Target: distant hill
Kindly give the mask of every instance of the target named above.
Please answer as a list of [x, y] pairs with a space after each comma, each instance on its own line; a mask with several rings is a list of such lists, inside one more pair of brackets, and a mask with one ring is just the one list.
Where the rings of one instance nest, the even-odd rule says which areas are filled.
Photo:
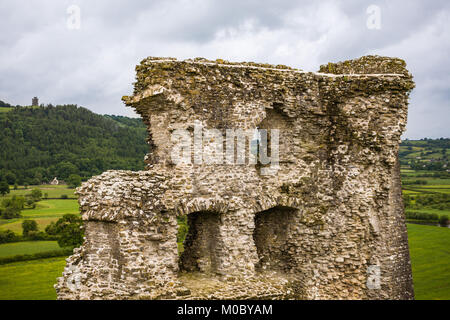
[[11, 110], [15, 107], [1, 100], [0, 101], [0, 113], [12, 111]]
[[440, 138], [442, 139], [425, 139], [419, 140], [403, 140], [400, 146], [399, 157], [402, 165], [407, 165], [413, 169], [418, 170], [428, 170], [445, 171], [449, 169], [450, 147], [450, 139]]
[[1, 100], [0, 101], [0, 108], [11, 108], [15, 106], [9, 105], [11, 104], [5, 102]]
[[106, 170], [113, 169], [142, 170], [144, 166], [143, 158], [149, 149], [146, 140], [147, 135], [145, 127], [141, 120], [122, 116], [98, 115], [84, 108], [71, 105], [36, 107], [13, 107], [3, 102], [1, 108], [8, 108], [8, 112], [0, 112], [0, 175], [7, 178], [8, 182], [14, 181], [20, 184], [35, 184], [49, 181], [56, 177], [64, 180], [71, 174], [77, 174], [84, 178], [99, 174]]

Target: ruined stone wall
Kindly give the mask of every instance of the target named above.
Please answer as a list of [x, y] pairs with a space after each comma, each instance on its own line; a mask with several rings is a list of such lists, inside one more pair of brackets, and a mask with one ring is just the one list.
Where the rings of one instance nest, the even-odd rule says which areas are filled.
[[[137, 79], [133, 95], [122, 99], [141, 115], [148, 127], [150, 152], [146, 157], [147, 169], [141, 172], [108, 171], [85, 182], [77, 191], [86, 231], [86, 241], [69, 259], [63, 275], [55, 286], [59, 299], [234, 299], [257, 298], [292, 299], [413, 299], [411, 271], [397, 156], [400, 137], [406, 125], [408, 96], [415, 84], [401, 59], [369, 56], [354, 60], [322, 66], [318, 74], [280, 66], [199, 59], [180, 61], [170, 58], [146, 58], [137, 67]], [[215, 129], [224, 134], [230, 129], [254, 130], [263, 128], [279, 130], [279, 165], [273, 173], [270, 166], [248, 160], [243, 164], [211, 163], [174, 163], [173, 152], [177, 142], [172, 138], [178, 128], [193, 133], [199, 127]], [[177, 253], [177, 216], [187, 215], [190, 226], [182, 256]], [[203, 156], [208, 155], [217, 142], [214, 137], [205, 137], [202, 142]], [[200, 155], [192, 152], [192, 160]]]

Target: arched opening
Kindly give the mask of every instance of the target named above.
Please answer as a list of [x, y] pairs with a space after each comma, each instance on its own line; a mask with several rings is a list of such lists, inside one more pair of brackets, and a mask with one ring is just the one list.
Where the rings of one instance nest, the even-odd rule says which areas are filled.
[[187, 227], [186, 236], [183, 242], [183, 250], [180, 256], [180, 270], [190, 272], [197, 271], [205, 273], [216, 273], [220, 267], [220, 260], [222, 248], [223, 248], [219, 228], [221, 223], [220, 214], [216, 212], [207, 211], [193, 212], [187, 216]]
[[255, 227], [253, 235], [254, 242], [256, 247], [259, 260], [256, 266], [256, 270], [261, 271], [270, 270], [288, 272], [294, 267], [294, 262], [293, 258], [294, 252], [292, 252], [290, 244], [293, 240], [291, 237], [291, 231], [294, 224], [296, 209], [289, 207], [278, 206], [267, 210], [260, 212], [255, 215]]
[[293, 120], [282, 110], [283, 105], [275, 102], [270, 108], [266, 108], [266, 117], [257, 125], [258, 131], [258, 138], [255, 144], [257, 144], [257, 162], [256, 169], [260, 174], [265, 175], [272, 174], [278, 170], [280, 165], [290, 164], [295, 162], [293, 158], [289, 156], [293, 153], [292, 149], [295, 145], [293, 141], [293, 127], [294, 129]]
[[275, 129], [279, 131], [279, 138], [277, 142], [278, 146], [279, 162], [282, 163], [291, 162], [291, 159], [286, 158], [292, 153], [291, 151], [294, 144], [292, 135], [294, 128], [293, 119], [288, 116], [282, 109], [284, 105], [275, 102], [272, 107], [266, 109], [266, 116], [262, 122], [258, 124], [258, 130], [266, 130], [266, 136], [262, 137], [259, 148], [262, 149], [263, 154], [265, 154], [269, 157], [272, 157], [272, 142], [271, 140], [272, 136], [271, 131]]

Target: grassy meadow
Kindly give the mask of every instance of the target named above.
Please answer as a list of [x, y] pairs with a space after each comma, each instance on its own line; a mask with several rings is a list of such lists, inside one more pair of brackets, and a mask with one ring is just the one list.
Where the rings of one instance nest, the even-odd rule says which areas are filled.
[[53, 287], [57, 278], [61, 276], [65, 265], [65, 257], [52, 258], [11, 263], [4, 265], [0, 265], [0, 300], [56, 300], [56, 293]]
[[49, 199], [60, 199], [62, 195], [67, 195], [71, 199], [77, 199], [74, 193], [75, 189], [68, 188], [68, 185], [42, 185], [38, 186], [28, 186], [26, 187], [20, 185], [15, 191], [14, 186], [10, 186], [10, 193], [3, 197], [12, 197], [13, 195], [22, 196], [30, 193], [33, 188], [38, 188], [42, 191], [43, 195], [47, 194]]
[[416, 299], [422, 299], [430, 300], [439, 299], [450, 300], [450, 229], [440, 227], [412, 224], [408, 224], [408, 236], [412, 266], [414, 287]]
[[5, 113], [10, 111], [14, 108], [10, 107], [1, 107], [0, 109], [0, 113]]
[[[56, 293], [52, 285], [56, 283], [56, 278], [61, 276], [65, 265], [65, 257], [42, 259], [16, 262], [0, 265], [0, 300], [56, 300]], [[0, 201], [5, 198], [15, 196], [23, 196], [30, 193], [33, 188], [40, 188], [43, 194], [47, 193], [48, 198], [37, 202], [34, 209], [24, 209], [21, 213], [22, 217], [17, 219], [0, 219], [0, 230], [11, 230], [20, 235], [22, 234], [22, 222], [26, 219], [31, 219], [37, 221], [39, 231], [44, 231], [48, 224], [61, 218], [64, 214], [71, 213], [75, 214], [79, 212], [78, 203], [73, 190], [64, 185], [43, 185], [41, 186], [21, 186], [16, 190], [11, 186], [10, 194], [0, 197]], [[0, 244], [0, 258], [4, 258], [19, 255], [27, 255], [58, 250], [62, 250], [56, 241], [22, 241], [12, 243]], [[67, 195], [69, 199], [61, 199], [62, 195]]]
[[[20, 196], [24, 196], [30, 193], [33, 188], [39, 188], [44, 193], [48, 193], [48, 199], [44, 199], [36, 203], [36, 208], [27, 208], [21, 211], [22, 218], [13, 219], [0, 219], [0, 230], [11, 230], [20, 235], [22, 234], [22, 222], [26, 219], [31, 219], [36, 221], [38, 225], [39, 231], [44, 231], [46, 226], [62, 217], [65, 214], [70, 213], [75, 214], [79, 212], [79, 208], [77, 200], [74, 194], [75, 189], [71, 189], [64, 185], [45, 185], [43, 186], [29, 186], [26, 190], [23, 186], [15, 190], [11, 188], [10, 194], [0, 198], [1, 201], [4, 198], [11, 197], [15, 195]], [[62, 195], [67, 195], [69, 199], [61, 199]]]
[[[431, 195], [450, 195], [450, 178], [437, 178], [432, 176], [438, 172], [424, 170], [418, 171], [407, 169], [401, 169], [402, 181], [403, 185], [402, 187], [404, 195], [408, 195], [411, 199], [411, 203], [415, 204], [418, 196]], [[431, 214], [436, 214], [439, 216], [446, 215], [450, 218], [450, 208], [446, 207], [439, 209], [430, 205], [422, 208], [416, 208], [406, 207], [405, 212], [425, 212]], [[413, 182], [413, 184], [409, 183]]]
[[57, 241], [25, 241], [21, 242], [17, 242], [2, 244], [0, 244], [0, 258], [18, 255], [32, 254], [42, 252], [57, 250], [61, 249], [57, 243]]

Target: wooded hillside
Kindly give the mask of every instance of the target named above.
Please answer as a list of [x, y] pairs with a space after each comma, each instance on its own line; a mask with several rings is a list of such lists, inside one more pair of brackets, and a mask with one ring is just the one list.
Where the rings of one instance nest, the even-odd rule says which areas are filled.
[[120, 116], [98, 115], [84, 108], [73, 105], [54, 106], [50, 105], [43, 107], [15, 107], [7, 112], [0, 112], [0, 174], [7, 179], [10, 184], [37, 184], [50, 181], [55, 176], [63, 180], [73, 173], [85, 178], [99, 174], [106, 170], [113, 169], [142, 170], [144, 166], [143, 158], [148, 151], [148, 147], [145, 141], [147, 134], [141, 119], [128, 118]]

